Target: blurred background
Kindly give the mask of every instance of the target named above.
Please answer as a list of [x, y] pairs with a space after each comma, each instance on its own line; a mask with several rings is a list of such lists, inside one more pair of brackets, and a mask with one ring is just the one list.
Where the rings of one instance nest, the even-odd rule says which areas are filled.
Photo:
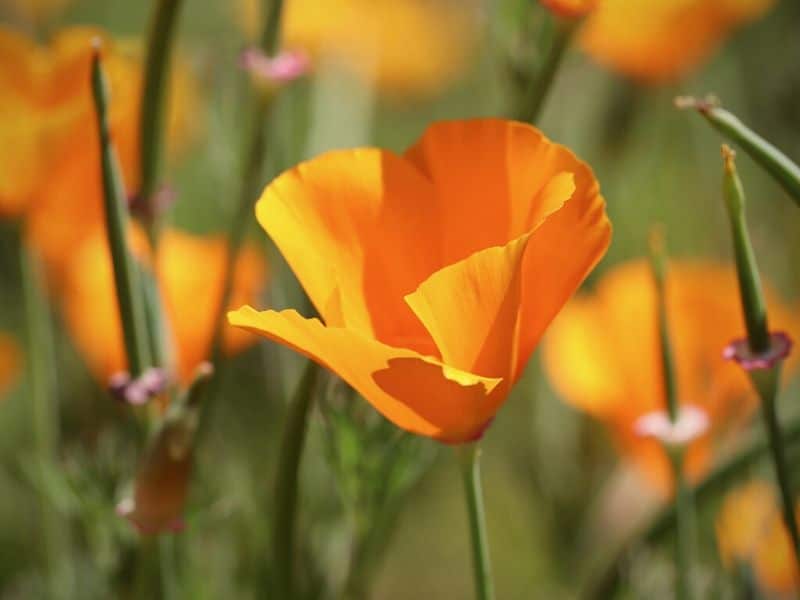
[[[590, 52], [578, 33], [562, 64], [537, 125], [550, 139], [567, 146], [595, 169], [614, 228], [613, 246], [585, 286], [589, 294], [615, 266], [646, 255], [647, 231], [654, 222], [663, 223], [671, 256], [731, 261], [729, 233], [721, 195], [720, 137], [701, 118], [673, 107], [675, 95], [714, 93], [745, 122], [793, 158], [800, 158], [800, 3], [784, 0], [720, 32], [695, 61], [661, 78], [633, 74]], [[523, 0], [401, 0], [390, 2], [289, 0], [283, 39], [307, 49], [313, 62], [309, 73], [283, 87], [271, 115], [263, 186], [278, 172], [328, 149], [375, 145], [402, 152], [435, 120], [487, 116], [514, 117], [521, 74], [541, 50], [552, 16], [539, 3]], [[150, 597], [137, 592], [135, 574], [142, 537], [114, 508], [130, 489], [138, 460], [128, 412], [107, 394], [97, 363], [84, 349], [93, 334], [112, 326], [88, 291], [78, 301], [84, 324], [72, 324], [65, 303], [52, 293], [55, 458], [43, 469], [29, 402], [18, 214], [0, 220], [0, 328], [17, 346], [0, 402], [0, 598], [77, 598]], [[472, 597], [468, 534], [456, 461], [446, 446], [401, 435], [331, 376], [312, 414], [301, 474], [298, 583], [306, 598], [358, 597], [389, 600]], [[631, 533], [666, 500], [618, 451], [609, 428], [561, 399], [543, 370], [538, 351], [483, 443], [484, 491], [498, 598], [582, 598]], [[195, 463], [182, 529], [159, 552], [177, 560], [174, 598], [268, 598], [272, 491], [278, 446], [289, 397], [298, 380], [302, 361], [289, 349], [254, 339], [241, 343], [228, 363]], [[240, 196], [243, 151], [251, 125], [244, 117], [253, 85], [238, 59], [262, 26], [258, 2], [185, 0], [178, 28], [174, 74], [186, 79], [185, 90], [172, 95], [181, 138], [169, 152], [162, 179], [175, 194], [167, 214], [168, 225], [196, 236], [225, 235]], [[784, 192], [742, 153], [738, 165], [748, 195], [751, 231], [760, 266], [788, 312], [797, 317], [800, 292], [800, 219]], [[19, 0], [0, 0], [3, 25], [43, 45], [63, 28], [78, 25], [100, 26], [122, 44], [143, 45], [154, 1], [75, 0], [56, 7]], [[771, 479], [770, 465], [764, 460], [742, 469], [698, 505], [698, 583], [705, 597], [740, 598], [743, 577], [763, 597], [791, 597], [792, 591], [773, 590], [720, 560], [715, 523], [727, 492], [752, 478]], [[624, 556], [618, 597], [671, 597], [670, 532], [654, 543], [633, 545]], [[306, 302], [288, 267], [252, 218], [247, 244], [268, 271], [241, 301], [262, 308], [302, 308]], [[44, 217], [45, 227], [57, 227], [84, 190], [78, 185], [74, 197], [62, 193], [59, 212]], [[61, 550], [52, 558], [42, 532], [43, 509], [55, 522]], [[786, 420], [797, 412], [798, 384], [789, 382], [780, 405]], [[189, 253], [175, 269], [189, 272], [206, 269], [200, 254]], [[666, 35], [678, 49], [692, 28], [682, 26]], [[0, 104], [0, 128], [14, 119], [13, 103]], [[0, 71], [15, 71], [13, 54], [0, 54]], [[631, 2], [629, 12], [658, 10], [646, 2]], [[67, 245], [58, 252], [79, 255], [78, 245]]]

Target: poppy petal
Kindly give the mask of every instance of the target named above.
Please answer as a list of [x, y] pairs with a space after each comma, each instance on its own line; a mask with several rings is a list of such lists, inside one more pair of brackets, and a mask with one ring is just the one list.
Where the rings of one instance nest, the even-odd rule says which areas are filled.
[[611, 239], [611, 227], [605, 211], [605, 202], [599, 193], [597, 183], [588, 167], [581, 164], [576, 166], [575, 177], [576, 188], [572, 197], [559, 210], [548, 216], [531, 237], [523, 265], [519, 355], [514, 381], [520, 376], [528, 358], [535, 348], [545, 329], [605, 253]]
[[439, 211], [431, 184], [407, 161], [391, 153], [375, 148], [331, 152], [295, 167], [277, 178], [265, 191], [256, 208], [258, 220], [279, 248], [325, 322], [332, 326], [345, 326], [392, 345], [400, 334], [416, 349], [430, 348], [430, 338], [402, 299], [441, 264]]
[[443, 361], [466, 370], [484, 375], [508, 378], [516, 361], [515, 354], [521, 290], [520, 270], [526, 247], [531, 236], [527, 234], [503, 246], [484, 249], [455, 264], [445, 267], [423, 282], [416, 291], [406, 297], [406, 301], [428, 330], [441, 353]]
[[[567, 149], [551, 142], [538, 129], [523, 123], [494, 119], [474, 119], [472, 120], [439, 122], [430, 126], [415, 145], [406, 152], [406, 157], [431, 179], [439, 198], [452, 200], [442, 203], [444, 264], [452, 264], [484, 248], [504, 245], [534, 228], [535, 224], [560, 207], [572, 194], [568, 176], [581, 164]], [[558, 176], [558, 186], [550, 182]]]
[[486, 406], [491, 404], [492, 396], [501, 380], [477, 376], [409, 350], [392, 347], [348, 329], [325, 326], [317, 319], [306, 319], [293, 310], [260, 312], [246, 306], [228, 314], [229, 322], [287, 346], [338, 374], [388, 419], [403, 429], [450, 443], [465, 441], [479, 434], [485, 425]]

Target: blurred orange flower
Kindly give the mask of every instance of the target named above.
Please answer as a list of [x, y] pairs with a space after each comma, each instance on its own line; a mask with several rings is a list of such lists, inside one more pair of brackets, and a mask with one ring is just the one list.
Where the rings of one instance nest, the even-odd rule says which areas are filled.
[[[726, 567], [732, 568], [739, 564], [750, 565], [760, 586], [768, 593], [785, 596], [797, 591], [800, 579], [790, 538], [783, 521], [773, 486], [761, 481], [752, 481], [735, 489], [726, 496], [715, 524], [720, 555]], [[800, 518], [800, 503], [795, 510]]]
[[[134, 193], [139, 183], [138, 145], [138, 117], [142, 80], [141, 53], [135, 42], [115, 42], [97, 28], [75, 27], [58, 32], [46, 47], [41, 47], [11, 31], [0, 28], [0, 64], [12, 66], [0, 73], [0, 216], [27, 216], [27, 235], [44, 259], [50, 275], [59, 276], [70, 250], [103, 222], [100, 162], [94, 110], [89, 83], [91, 40], [99, 36], [103, 41], [104, 62], [112, 94], [110, 123], [125, 182], [130, 193]], [[182, 62], [177, 60], [171, 83], [171, 107], [168, 117], [168, 137], [174, 149], [185, 143], [191, 132], [196, 111], [194, 84]]]
[[[222, 291], [226, 244], [222, 238], [204, 238], [173, 230], [165, 230], [159, 243], [155, 266], [175, 351], [177, 376], [182, 383], [188, 383], [197, 365], [208, 357], [214, 329], [214, 321]], [[104, 233], [98, 229], [71, 254], [60, 300], [67, 328], [94, 375], [105, 383], [111, 375], [126, 369], [124, 346], [114, 287], [112, 266]], [[257, 300], [266, 280], [266, 264], [256, 248], [245, 245], [236, 264], [230, 307]], [[229, 353], [237, 352], [254, 342], [255, 338], [242, 331], [226, 328], [224, 335], [224, 349]], [[144, 254], [145, 237], [135, 229], [133, 243]]]
[[[374, 79], [380, 89], [389, 94], [402, 96], [432, 94], [444, 88], [466, 69], [470, 53], [478, 37], [478, 3], [474, 0], [455, 2], [451, 0], [288, 0], [285, 5], [283, 39], [287, 48], [304, 50], [316, 58], [324, 56], [342, 62], [370, 81]], [[255, 39], [262, 22], [259, 0], [239, 0], [240, 11], [239, 18], [251, 39]]]
[[16, 343], [10, 336], [0, 333], [0, 396], [1, 398], [13, 383], [18, 375], [20, 368], [20, 350]]
[[289, 170], [268, 186], [257, 205], [257, 219], [276, 243], [324, 320], [302, 318], [295, 310], [258, 312], [248, 306], [229, 314], [229, 322], [286, 345], [337, 373], [398, 427], [451, 444], [478, 438], [502, 405], [548, 324], [604, 253], [610, 240], [610, 228], [598, 184], [590, 168], [565, 148], [549, 141], [537, 129], [521, 123], [490, 119], [434, 123], [403, 156], [373, 148], [331, 152]]
[[708, 57], [733, 30], [761, 16], [775, 0], [602, 0], [595, 11], [589, 16], [580, 36], [580, 44], [586, 52], [601, 64], [644, 83], [658, 83], [679, 78]]
[[540, 0], [541, 4], [559, 16], [566, 18], [579, 18], [588, 14], [597, 7], [600, 0]]
[[[614, 268], [601, 281], [593, 294], [575, 298], [555, 321], [545, 342], [544, 365], [553, 386], [565, 401], [609, 425], [622, 452], [630, 456], [654, 485], [665, 493], [671, 486], [672, 473], [668, 459], [657, 441], [636, 436], [633, 426], [638, 418], [650, 412], [664, 409], [665, 403], [657, 325], [655, 286], [647, 261], [633, 261]], [[690, 477], [696, 478], [708, 468], [712, 450], [719, 448], [752, 414], [758, 403], [746, 374], [736, 365], [723, 359], [722, 352], [726, 344], [744, 331], [734, 267], [705, 262], [676, 261], [670, 264], [667, 274], [667, 310], [677, 377], [679, 402], [705, 408], [711, 420], [709, 432], [689, 445], [688, 467]], [[777, 329], [800, 332], [797, 320], [772, 291], [767, 291], [771, 323]]]

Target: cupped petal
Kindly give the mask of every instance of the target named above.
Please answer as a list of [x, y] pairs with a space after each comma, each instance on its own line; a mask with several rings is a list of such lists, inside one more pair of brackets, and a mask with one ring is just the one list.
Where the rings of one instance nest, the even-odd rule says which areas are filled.
[[338, 327], [325, 326], [317, 319], [306, 319], [293, 310], [260, 312], [246, 306], [228, 314], [229, 322], [287, 346], [338, 374], [388, 419], [405, 430], [449, 443], [463, 442], [478, 437], [493, 416], [494, 394], [501, 392], [499, 379], [482, 377], [445, 364], [411, 350], [392, 347], [365, 336], [360, 332]]
[[257, 219], [279, 248], [325, 322], [332, 326], [345, 326], [390, 344], [403, 338], [402, 346], [431, 351], [430, 337], [402, 299], [440, 265], [441, 243], [439, 208], [430, 183], [405, 160], [389, 152], [375, 148], [331, 152], [299, 165], [278, 177], [265, 191], [256, 207]]
[[504, 245], [527, 232], [562, 205], [574, 192], [571, 174], [582, 164], [565, 148], [551, 142], [537, 129], [524, 123], [497, 119], [473, 119], [438, 122], [428, 127], [417, 143], [406, 152], [405, 156], [432, 181], [442, 206], [443, 265], [451, 264], [485, 248]]
[[611, 240], [611, 226], [605, 211], [605, 201], [599, 193], [599, 187], [590, 169], [576, 160], [574, 175], [576, 188], [572, 196], [560, 209], [546, 217], [544, 221], [535, 231], [528, 245], [523, 263], [519, 350], [515, 379], [519, 377], [546, 328], [606, 252]]
[[531, 233], [527, 233], [504, 246], [493, 247], [478, 252], [463, 260], [439, 270], [421, 284], [417, 290], [406, 297], [406, 301], [431, 335], [438, 348], [445, 363], [482, 375], [510, 379], [516, 360], [517, 338], [521, 292], [521, 265]]

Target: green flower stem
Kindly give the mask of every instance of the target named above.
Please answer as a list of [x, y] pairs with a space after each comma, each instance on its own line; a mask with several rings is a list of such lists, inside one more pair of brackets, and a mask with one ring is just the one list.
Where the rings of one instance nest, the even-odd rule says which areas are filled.
[[665, 403], [670, 419], [674, 423], [678, 417], [678, 407], [675, 370], [667, 315], [665, 282], [667, 270], [663, 236], [659, 229], [653, 229], [650, 236], [650, 250], [651, 268], [656, 288], [659, 340]]
[[120, 169], [109, 129], [107, 116], [109, 99], [107, 82], [102, 67], [99, 46], [95, 46], [92, 62], [91, 79], [93, 97], [97, 119], [100, 143], [106, 229], [113, 266], [115, 284], [129, 369], [133, 377], [139, 376], [144, 370], [152, 365], [143, 303], [144, 299], [137, 268], [129, 251], [127, 232], [128, 213]]
[[[677, 600], [688, 600], [694, 597], [691, 578], [691, 572], [693, 553], [692, 541], [694, 536], [692, 500], [684, 478], [684, 448], [664, 445], [664, 449], [671, 460], [675, 485], [675, 505], [678, 524], [675, 543], [676, 593]], [[666, 256], [663, 234], [659, 228], [655, 228], [651, 231], [649, 240], [651, 267], [656, 289], [659, 337], [663, 384], [666, 409], [673, 424], [678, 420], [679, 412], [676, 378], [666, 305]]]
[[559, 20], [556, 24], [556, 29], [549, 50], [535, 75], [528, 81], [521, 96], [515, 116], [518, 120], [535, 124], [538, 120], [557, 73], [579, 23], [579, 20]]
[[767, 313], [758, 268], [746, 225], [744, 190], [736, 170], [733, 151], [723, 144], [722, 150], [724, 161], [723, 191], [730, 223], [741, 299], [746, 325], [749, 344], [752, 351], [758, 353], [767, 351], [770, 346], [770, 337], [767, 319]]
[[299, 468], [306, 437], [308, 418], [315, 394], [319, 368], [315, 363], [308, 361], [289, 408], [280, 449], [278, 467], [274, 491], [275, 495], [273, 544], [274, 590], [276, 598], [291, 600], [293, 596], [295, 523], [296, 519], [299, 479]]
[[[666, 506], [617, 546], [616, 550], [608, 553], [611, 558], [599, 567], [590, 568], [581, 598], [614, 598], [619, 587], [623, 564], [634, 549], [643, 545], [658, 544], [676, 523], [677, 513], [675, 503]], [[769, 441], [762, 436], [757, 436], [739, 451], [717, 467], [690, 491], [696, 505], [700, 506], [720, 495], [730, 483], [764, 457], [770, 450]], [[800, 446], [800, 417], [787, 423], [784, 432], [784, 443], [789, 446]]]
[[[218, 372], [208, 389], [208, 398], [201, 414], [200, 431], [199, 436], [203, 436], [211, 419], [213, 397], [217, 396], [221, 374], [223, 332], [225, 324], [225, 315], [232, 291], [236, 263], [251, 220], [262, 182], [262, 173], [266, 156], [269, 119], [275, 98], [254, 95], [252, 111], [248, 125], [251, 136], [248, 140], [243, 155], [242, 173], [240, 179], [242, 183], [237, 207], [227, 235], [227, 242], [223, 273], [222, 289], [216, 312], [214, 330], [208, 356]], [[272, 0], [269, 5], [262, 37], [262, 50], [270, 56], [274, 53], [279, 44], [283, 4], [283, 0]]]
[[787, 459], [784, 444], [784, 439], [778, 417], [776, 403], [780, 379], [780, 366], [767, 371], [755, 371], [751, 373], [751, 377], [757, 389], [761, 399], [761, 411], [768, 438], [781, 500], [783, 519], [792, 541], [796, 562], [800, 568], [800, 532], [798, 528]]
[[156, 193], [163, 146], [165, 113], [167, 105], [168, 79], [175, 29], [182, 0], [157, 0], [148, 39], [139, 126], [140, 142], [141, 179], [139, 198], [142, 203], [145, 224], [152, 247], [156, 247], [158, 231], [158, 207], [154, 205]]
[[469, 520], [472, 548], [473, 566], [476, 596], [476, 600], [494, 600], [494, 592], [490, 560], [480, 475], [479, 460], [480, 450], [477, 443], [460, 445], [456, 449], [460, 463]]
[[679, 97], [674, 101], [679, 108], [691, 108], [697, 110], [709, 123], [729, 140], [739, 146], [777, 180], [777, 181], [800, 207], [800, 167], [774, 146], [747, 127], [735, 115], [720, 107], [715, 99], [700, 100], [692, 97]]
[[687, 484], [684, 473], [684, 449], [674, 449], [670, 454], [675, 482], [675, 491], [676, 537], [675, 552], [676, 574], [676, 596], [678, 600], [694, 598], [691, 577], [691, 562], [694, 552], [692, 541], [695, 533], [693, 504], [691, 490]]
[[[39, 262], [33, 252], [22, 245], [20, 249], [20, 263], [24, 298], [26, 342], [26, 365], [34, 448], [37, 463], [42, 473], [42, 481], [47, 475], [46, 468], [54, 463], [58, 442], [58, 414], [56, 384], [52, 367], [55, 353], [52, 326], [52, 318], [43, 289]], [[40, 493], [40, 528], [45, 559], [47, 588], [49, 597], [56, 599], [68, 597], [71, 584], [69, 572], [64, 561], [65, 531], [48, 498]]]

